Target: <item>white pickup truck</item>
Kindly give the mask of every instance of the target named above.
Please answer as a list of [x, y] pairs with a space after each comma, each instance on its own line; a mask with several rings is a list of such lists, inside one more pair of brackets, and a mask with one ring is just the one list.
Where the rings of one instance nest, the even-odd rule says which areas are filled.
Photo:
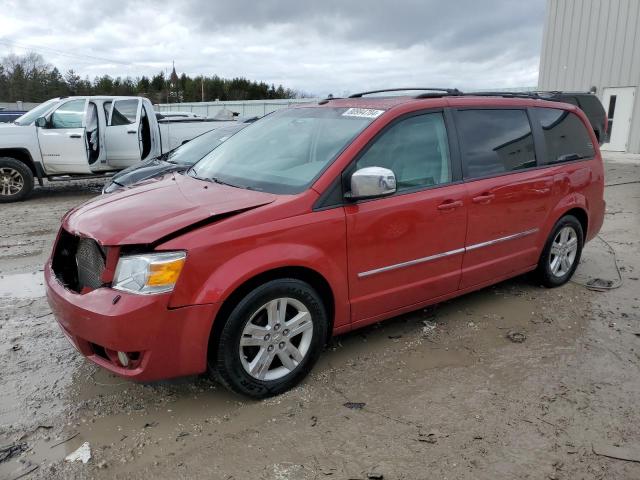
[[198, 118], [176, 119], [157, 117], [150, 100], [140, 97], [100, 96], [55, 98], [39, 105], [10, 124], [0, 124], [0, 203], [23, 200], [32, 192], [36, 178], [41, 186], [44, 178], [51, 181], [103, 177], [111, 175], [115, 172], [166, 152], [205, 132], [234, 122]]

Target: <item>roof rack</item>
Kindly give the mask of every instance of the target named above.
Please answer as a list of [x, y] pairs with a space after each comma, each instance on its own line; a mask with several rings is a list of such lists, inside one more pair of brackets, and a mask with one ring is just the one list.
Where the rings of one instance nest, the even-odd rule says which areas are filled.
[[329, 102], [329, 101], [342, 98], [343, 97], [335, 97], [331, 94], [330, 94], [325, 98], [323, 99], [318, 102], [318, 105], [323, 105]]
[[577, 92], [554, 90], [538, 90], [534, 91], [483, 91], [467, 92], [463, 95], [470, 96], [498, 96], [508, 98], [525, 98], [547, 100], [554, 95], [590, 94], [590, 92]]
[[361, 92], [350, 95], [348, 98], [360, 98], [366, 95], [381, 93], [393, 92], [404, 91], [418, 91], [439, 92], [439, 94], [454, 95], [459, 95], [463, 93], [457, 89], [441, 88], [426, 88], [420, 87], [418, 88], [401, 88], [385, 89], [369, 91]]
[[498, 91], [480, 91], [476, 92], [471, 92], [465, 93], [465, 95], [472, 96], [498, 96], [508, 98], [531, 98], [538, 99], [542, 98], [540, 94], [542, 92], [536, 92], [532, 91], [528, 92]]
[[[354, 93], [347, 98], [362, 98], [363, 96], [380, 93], [410, 91], [420, 91], [424, 92], [413, 97], [419, 99], [447, 96], [493, 96], [509, 98], [547, 99], [549, 95], [560, 94], [564, 92], [558, 91], [524, 91], [520, 92], [514, 91], [482, 91], [464, 92], [456, 88], [441, 88], [420, 87], [416, 88], [400, 88], [384, 89]], [[328, 103], [329, 101], [342, 97], [334, 97], [330, 94], [328, 97], [319, 101], [320, 105]]]

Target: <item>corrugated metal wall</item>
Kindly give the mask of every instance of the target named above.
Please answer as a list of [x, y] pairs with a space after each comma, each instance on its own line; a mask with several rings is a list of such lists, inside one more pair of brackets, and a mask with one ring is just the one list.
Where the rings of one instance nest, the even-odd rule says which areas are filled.
[[[597, 89], [597, 93], [601, 100], [604, 88], [609, 87], [640, 86], [640, 4], [640, 0], [547, 0], [547, 6], [539, 73], [539, 88], [543, 90], [588, 90], [594, 85]], [[631, 124], [628, 151], [640, 154], [640, 108], [639, 93], [636, 89], [636, 99]]]

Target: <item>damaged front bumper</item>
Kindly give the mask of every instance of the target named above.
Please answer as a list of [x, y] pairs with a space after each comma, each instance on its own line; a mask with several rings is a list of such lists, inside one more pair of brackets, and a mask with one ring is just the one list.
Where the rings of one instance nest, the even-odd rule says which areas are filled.
[[[57, 280], [49, 261], [45, 267], [45, 279], [47, 299], [55, 317], [65, 334], [76, 348], [91, 361], [118, 375], [139, 381], [149, 381], [202, 373], [206, 370], [209, 335], [218, 308], [217, 304], [196, 305], [177, 308], [169, 308], [170, 293], [153, 295], [140, 295], [123, 292], [104, 287], [82, 294], [67, 289]], [[124, 353], [129, 361], [124, 361], [120, 354]]]

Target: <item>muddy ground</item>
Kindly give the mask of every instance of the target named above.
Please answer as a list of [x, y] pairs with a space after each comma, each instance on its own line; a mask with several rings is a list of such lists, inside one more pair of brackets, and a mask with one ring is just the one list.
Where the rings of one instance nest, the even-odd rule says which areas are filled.
[[[49, 312], [42, 290], [42, 267], [64, 211], [100, 192], [98, 183], [58, 184], [40, 188], [28, 202], [0, 206], [0, 478], [189, 478], [238, 479], [459, 479], [533, 478], [566, 479], [640, 479], [640, 463], [610, 458], [593, 453], [607, 447], [624, 447], [640, 458], [640, 182], [640, 161], [628, 161], [607, 162], [608, 208], [601, 237], [587, 245], [575, 282], [554, 290], [539, 287], [528, 278], [517, 278], [446, 303], [334, 339], [306, 382], [289, 393], [264, 401], [251, 401], [230, 393], [203, 377], [145, 385], [130, 383], [109, 374], [84, 360], [63, 337]], [[581, 285], [596, 277], [619, 284], [611, 247], [615, 251], [623, 282], [622, 287], [598, 293]], [[90, 444], [91, 458], [87, 464], [64, 462], [64, 457], [86, 442]], [[522, 344], [507, 339], [509, 332], [525, 334]]]

